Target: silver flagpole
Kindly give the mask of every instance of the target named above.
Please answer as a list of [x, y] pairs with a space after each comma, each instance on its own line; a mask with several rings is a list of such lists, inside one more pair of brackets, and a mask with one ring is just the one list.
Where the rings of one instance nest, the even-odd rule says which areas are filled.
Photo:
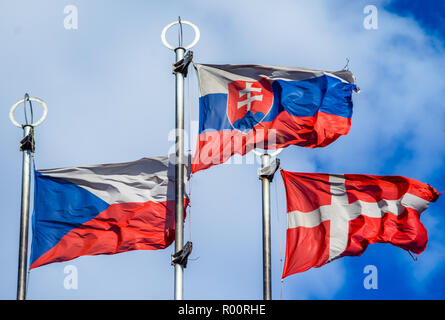
[[[10, 113], [10, 118], [13, 124], [20, 128], [23, 128], [24, 136], [20, 149], [23, 153], [22, 174], [21, 201], [20, 235], [19, 250], [18, 272], [17, 287], [17, 300], [26, 300], [27, 269], [29, 216], [30, 191], [31, 171], [31, 158], [34, 151], [34, 127], [40, 124], [45, 118], [47, 114], [47, 108], [45, 103], [41, 99], [29, 97], [27, 93], [24, 98], [12, 106]], [[31, 117], [31, 124], [20, 125], [14, 118], [14, 111], [19, 104], [23, 102], [26, 116], [26, 102], [32, 103], [29, 101], [36, 101], [41, 103], [44, 109], [43, 117], [38, 122], [34, 123]]]
[[[25, 300], [26, 298], [27, 253], [28, 241], [29, 217], [30, 184], [31, 174], [31, 154], [34, 150], [28, 149], [23, 150], [22, 177], [21, 200], [20, 238], [19, 251], [17, 295], [17, 300]], [[28, 135], [32, 135], [33, 128], [29, 125], [25, 125], [23, 128], [25, 139]]]
[[[184, 75], [178, 72], [175, 74], [176, 80], [176, 156], [175, 175], [176, 179], [175, 192], [175, 211], [175, 252], [182, 250], [184, 243], [184, 222], [184, 157]], [[175, 266], [175, 300], [183, 300], [183, 266], [178, 263]], [[176, 62], [180, 61], [184, 56], [185, 49], [181, 47], [175, 48], [176, 58]]]
[[[173, 256], [177, 256], [182, 252], [184, 245], [184, 177], [185, 173], [184, 142], [184, 78], [187, 74], [187, 69], [188, 65], [191, 61], [191, 54], [184, 58], [185, 51], [194, 46], [199, 41], [199, 31], [197, 27], [190, 22], [179, 19], [167, 25], [163, 30], [161, 34], [161, 39], [164, 45], [175, 52], [176, 56], [176, 62], [174, 65], [174, 71], [176, 83], [176, 93], [175, 97], [176, 113], [176, 133], [175, 182], [175, 253]], [[186, 262], [176, 262], [172, 258], [175, 271], [174, 294], [175, 300], [183, 300], [183, 270]], [[179, 47], [171, 46], [166, 40], [165, 34], [168, 29], [175, 24], [179, 24]], [[191, 44], [185, 47], [182, 46], [182, 24], [188, 24], [195, 30], [195, 39]]]
[[[266, 177], [261, 178], [262, 182], [262, 200], [263, 222], [263, 300], [271, 300], [272, 295], [271, 290], [271, 242], [270, 219], [270, 180]], [[270, 154], [264, 154], [261, 156], [262, 162], [262, 169], [267, 168], [270, 164]]]
[[272, 300], [271, 275], [271, 242], [270, 199], [270, 183], [272, 182], [275, 172], [279, 169], [280, 160], [277, 159], [271, 163], [271, 158], [281, 152], [282, 148], [270, 154], [262, 154], [255, 150], [254, 153], [261, 157], [262, 166], [258, 171], [259, 178], [262, 182], [262, 221], [263, 233], [262, 237], [263, 247], [263, 300]]

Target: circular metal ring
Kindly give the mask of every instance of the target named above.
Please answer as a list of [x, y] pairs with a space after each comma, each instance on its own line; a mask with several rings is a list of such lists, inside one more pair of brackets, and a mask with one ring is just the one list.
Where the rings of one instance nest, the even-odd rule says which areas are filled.
[[[48, 112], [47, 106], [45, 102], [42, 100], [38, 98], [33, 97], [29, 97], [29, 100], [32, 101], [39, 102], [42, 106], [44, 110], [43, 113], [42, 117], [37, 122], [30, 124], [30, 126], [35, 127], [42, 123], [46, 117]], [[15, 103], [12, 107], [9, 113], [9, 116], [12, 123], [16, 126], [22, 129], [24, 125], [21, 125], [15, 120], [14, 116], [14, 112], [18, 105], [24, 102], [26, 98], [23, 98]]]
[[[199, 40], [200, 36], [200, 32], [197, 26], [190, 22], [185, 20], [181, 20], [180, 22], [184, 24], [186, 24], [190, 26], [194, 29], [195, 33], [195, 37], [192, 43], [187, 46], [184, 47], [185, 51], [191, 48], [196, 45], [196, 44]], [[168, 48], [174, 51], [177, 47], [171, 45], [167, 42], [166, 37], [166, 33], [169, 28], [176, 24], [179, 24], [179, 21], [175, 21], [165, 26], [161, 33], [161, 39], [163, 44]]]
[[256, 150], [257, 149], [252, 149], [252, 152], [258, 156], [263, 156], [261, 155], [267, 154], [271, 156], [272, 157], [276, 156], [277, 155], [282, 152], [283, 149], [282, 148], [280, 149], [276, 149], [274, 152], [270, 153], [262, 153]]

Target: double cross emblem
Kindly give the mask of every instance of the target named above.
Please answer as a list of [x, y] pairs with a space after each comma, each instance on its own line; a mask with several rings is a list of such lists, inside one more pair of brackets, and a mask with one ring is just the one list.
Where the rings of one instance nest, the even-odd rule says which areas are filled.
[[253, 92], [261, 92], [262, 88], [258, 88], [252, 87], [253, 83], [251, 82], [246, 82], [246, 88], [242, 90], [239, 91], [239, 97], [242, 98], [245, 94], [247, 99], [237, 102], [237, 109], [239, 109], [247, 105], [247, 111], [251, 110], [251, 105], [253, 101], [262, 101], [263, 97], [263, 95], [252, 95]]

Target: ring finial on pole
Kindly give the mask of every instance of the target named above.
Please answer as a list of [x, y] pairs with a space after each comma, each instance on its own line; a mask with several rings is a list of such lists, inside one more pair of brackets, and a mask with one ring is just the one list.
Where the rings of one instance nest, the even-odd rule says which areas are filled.
[[41, 118], [36, 122], [29, 124], [28, 125], [32, 127], [35, 127], [41, 124], [45, 119], [47, 115], [48, 111], [47, 105], [46, 104], [42, 99], [34, 97], [29, 97], [27, 94], [24, 98], [16, 102], [11, 108], [9, 113], [9, 117], [12, 123], [16, 126], [22, 129], [24, 125], [19, 124], [15, 119], [14, 116], [14, 112], [17, 107], [22, 103], [24, 103], [27, 101], [33, 101], [37, 102], [41, 104], [44, 110], [43, 109], [43, 114]]
[[[192, 27], [195, 32], [195, 37], [193, 41], [188, 45], [183, 47], [186, 51], [196, 45], [199, 40], [200, 36], [200, 32], [198, 27], [189, 21], [183, 20], [179, 18], [177, 21], [172, 22], [164, 27], [164, 28], [161, 33], [161, 39], [163, 44], [169, 49], [174, 51], [178, 46], [173, 46], [167, 42], [166, 37], [166, 33], [169, 28], [176, 24], [186, 24]], [[182, 34], [181, 36], [181, 40], [179, 46], [180, 47], [182, 47]]]

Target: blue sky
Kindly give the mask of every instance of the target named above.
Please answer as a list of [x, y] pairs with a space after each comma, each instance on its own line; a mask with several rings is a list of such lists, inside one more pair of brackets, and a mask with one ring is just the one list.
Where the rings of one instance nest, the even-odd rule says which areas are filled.
[[[201, 29], [201, 40], [194, 49], [195, 61], [200, 63], [271, 64], [333, 70], [341, 69], [349, 58], [349, 68], [355, 75], [362, 92], [354, 95], [354, 110], [351, 132], [326, 148], [314, 150], [296, 147], [288, 147], [279, 155], [283, 168], [290, 171], [402, 175], [429, 183], [440, 191], [445, 191], [445, 110], [441, 96], [445, 88], [443, 77], [445, 66], [443, 42], [445, 35], [443, 20], [444, 5], [437, 1], [281, 1], [168, 2], [84, 0], [57, 1], [53, 0], [31, 1], [0, 2], [0, 79], [2, 111], [0, 115], [0, 199], [2, 204], [0, 219], [0, 299], [15, 299], [16, 291], [19, 227], [21, 154], [18, 150], [22, 132], [8, 121], [9, 107], [26, 93], [46, 100], [49, 110], [47, 120], [36, 129], [36, 167], [46, 168], [130, 161], [143, 157], [167, 154], [173, 144], [167, 137], [174, 126], [174, 77], [170, 71], [175, 55], [161, 44], [160, 33], [163, 27], [180, 16], [195, 23]], [[258, 163], [247, 163], [248, 155], [241, 165], [220, 165], [194, 175], [192, 180], [191, 211], [186, 222], [185, 240], [193, 240], [194, 249], [185, 272], [185, 299], [262, 299], [261, 186], [257, 176]], [[440, 198], [421, 216], [430, 236], [427, 248], [415, 262], [406, 251], [387, 244], [372, 244], [362, 256], [339, 259], [325, 266], [286, 278], [283, 283], [283, 299], [445, 299], [445, 235], [443, 231], [445, 200]], [[28, 299], [172, 299], [174, 273], [169, 261], [173, 246], [165, 250], [129, 252], [111, 256], [82, 257], [68, 262], [52, 264], [30, 271]], [[280, 299], [280, 253], [284, 259], [285, 241], [285, 197], [281, 179], [278, 175], [272, 184], [272, 264], [273, 298]], [[186, 80], [186, 119], [198, 120], [197, 81], [194, 70]], [[363, 8], [370, 3], [378, 8], [378, 30], [368, 30], [363, 27]], [[77, 30], [66, 30], [63, 26], [65, 5], [76, 5], [80, 21]], [[63, 285], [66, 265], [73, 265], [78, 269], [79, 285], [78, 290], [66, 290]], [[366, 265], [376, 265], [378, 272], [378, 290], [366, 290], [363, 285]], [[176, 41], [176, 32], [167, 34], [171, 42]], [[185, 28], [185, 42], [192, 33]]]
[[445, 35], [445, 5], [443, 2], [435, 0], [416, 1], [404, 0], [397, 0], [393, 1], [388, 1], [385, 7], [388, 10], [402, 16], [411, 17], [419, 23], [423, 29], [429, 33], [443, 38]]

